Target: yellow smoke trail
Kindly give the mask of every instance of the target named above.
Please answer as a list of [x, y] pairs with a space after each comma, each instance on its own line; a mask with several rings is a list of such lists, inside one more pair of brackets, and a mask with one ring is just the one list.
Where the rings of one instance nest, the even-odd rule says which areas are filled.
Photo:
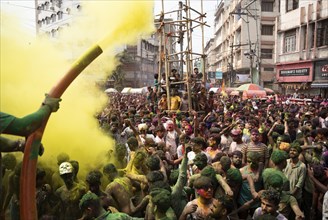
[[107, 102], [107, 98], [102, 91], [97, 91], [96, 82], [103, 79], [115, 68], [114, 51], [123, 44], [133, 44], [140, 38], [141, 34], [148, 35], [153, 31], [153, 5], [151, 1], [82, 1], [82, 14], [74, 18], [72, 25], [61, 33], [61, 38], [55, 42], [45, 39], [36, 39], [23, 28], [20, 22], [8, 14], [16, 14], [12, 11], [6, 12], [1, 6], [1, 76], [1, 99], [0, 106], [2, 111], [21, 117], [38, 109], [44, 97], [44, 93], [48, 92], [69, 68], [73, 60], [79, 56], [94, 43], [98, 43], [105, 52], [94, 62], [77, 78], [63, 95], [60, 109], [50, 117], [42, 142], [45, 147], [45, 154], [39, 159], [47, 163], [55, 164], [57, 155], [61, 152], [67, 152], [71, 158], [80, 162], [81, 171], [97, 165], [104, 162], [105, 152], [112, 147], [113, 141], [100, 131], [97, 122], [94, 118], [94, 114], [102, 109]]

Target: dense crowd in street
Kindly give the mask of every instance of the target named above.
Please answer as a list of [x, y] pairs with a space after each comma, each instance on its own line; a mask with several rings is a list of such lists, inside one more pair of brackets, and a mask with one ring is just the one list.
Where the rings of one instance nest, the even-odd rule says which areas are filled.
[[[113, 93], [109, 94], [109, 104], [97, 117], [100, 127], [116, 141], [113, 150], [116, 161], [94, 170], [88, 170], [85, 177], [79, 178], [79, 164], [86, 161], [74, 161], [65, 153], [59, 153], [57, 157], [58, 170], [50, 170], [39, 166], [37, 170], [36, 200], [39, 219], [157, 219], [166, 220], [217, 219], [328, 219], [328, 107], [328, 101], [317, 97], [316, 101], [292, 103], [286, 96], [277, 95], [262, 99], [250, 99], [242, 100], [241, 97], [216, 94], [195, 83], [192, 91], [190, 102], [187, 93], [178, 86], [171, 86], [169, 99], [160, 83], [155, 80], [155, 85], [148, 88], [148, 94], [129, 94]], [[1, 209], [2, 217], [7, 216], [14, 220], [19, 219], [19, 185], [21, 165], [10, 151], [1, 148], [2, 154], [2, 180]], [[1, 132], [5, 134], [6, 128], [2, 128]]]

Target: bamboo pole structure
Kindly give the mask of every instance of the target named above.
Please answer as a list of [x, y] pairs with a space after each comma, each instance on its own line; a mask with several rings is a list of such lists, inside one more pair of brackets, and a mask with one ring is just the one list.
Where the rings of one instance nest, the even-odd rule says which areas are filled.
[[[162, 89], [161, 87], [162, 71], [162, 50], [163, 38], [163, 34], [162, 25], [164, 25], [163, 22], [164, 14], [161, 14], [160, 21], [160, 26], [157, 31], [157, 32], [160, 36], [159, 37], [160, 42], [159, 43], [159, 53], [158, 72], [158, 89], [157, 93], [159, 97], [160, 94]], [[162, 7], [164, 7], [163, 5], [163, 1], [162, 3]]]
[[[205, 71], [205, 61], [204, 44], [204, 25], [201, 25], [202, 41], [202, 57], [201, 55], [202, 63], [202, 67], [203, 79], [204, 87], [206, 87], [206, 81], [207, 79]], [[201, 1], [201, 23], [203, 23], [204, 16], [203, 11], [203, 1]]]
[[[170, 91], [170, 85], [185, 84], [185, 89], [188, 95], [189, 112], [193, 109], [192, 102], [192, 82], [191, 74], [193, 73], [193, 61], [201, 59], [203, 64], [201, 70], [203, 74], [203, 83], [206, 84], [205, 63], [206, 57], [204, 53], [204, 26], [208, 26], [204, 20], [206, 16], [203, 11], [203, 0], [200, 1], [200, 6], [201, 10], [199, 11], [191, 7], [191, 1], [189, 0], [179, 1], [177, 6], [178, 10], [169, 11], [169, 12], [164, 11], [164, 0], [162, 0], [162, 11], [160, 14], [161, 18], [154, 24], [159, 25], [158, 33], [161, 33], [160, 38], [160, 53], [164, 55], [164, 61], [160, 59], [159, 64], [160, 67], [164, 63], [165, 73], [165, 84], [168, 102], [168, 109], [171, 110], [170, 99], [170, 95], [172, 91]], [[202, 44], [201, 42], [202, 48], [200, 53], [193, 52], [193, 31], [197, 28], [201, 29]], [[179, 82], [170, 82], [169, 78], [171, 71], [174, 68], [179, 69], [181, 78]], [[178, 39], [178, 43], [180, 43], [180, 51], [171, 50], [174, 44], [172, 39]], [[165, 19], [165, 16], [174, 12], [178, 15], [176, 20]], [[177, 27], [173, 30], [170, 30], [171, 27]], [[170, 32], [166, 32], [168, 28]], [[179, 66], [175, 65], [179, 62]], [[162, 75], [160, 71], [158, 75]], [[164, 42], [162, 41], [164, 36]], [[159, 66], [159, 72], [161, 69]]]
[[[193, 70], [192, 66], [192, 62], [190, 58], [190, 53], [192, 50], [192, 40], [191, 35], [192, 31], [191, 28], [192, 24], [191, 21], [187, 21], [187, 40], [188, 42], [186, 58], [187, 70], [187, 78], [186, 76], [187, 84], [188, 102], [189, 111], [191, 111], [193, 107], [192, 104], [192, 99], [190, 79], [190, 74], [191, 74]], [[189, 9], [190, 1], [191, 0], [186, 0], [187, 9], [188, 7]], [[187, 17], [190, 17], [190, 10], [187, 10], [186, 15], [187, 13]]]

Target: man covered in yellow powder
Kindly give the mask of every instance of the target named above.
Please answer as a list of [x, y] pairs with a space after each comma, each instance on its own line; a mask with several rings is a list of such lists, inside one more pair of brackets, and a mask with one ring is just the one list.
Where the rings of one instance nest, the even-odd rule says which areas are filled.
[[176, 90], [173, 90], [172, 93], [170, 100], [171, 106], [171, 110], [179, 110], [181, 106], [181, 99]]

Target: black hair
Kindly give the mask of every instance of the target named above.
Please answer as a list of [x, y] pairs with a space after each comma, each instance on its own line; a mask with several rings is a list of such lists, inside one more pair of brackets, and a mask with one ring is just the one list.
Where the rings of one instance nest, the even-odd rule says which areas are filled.
[[146, 177], [148, 181], [148, 182], [152, 183], [158, 181], [162, 181], [164, 180], [164, 176], [162, 172], [160, 171], [153, 171], [149, 172], [146, 176]]
[[179, 169], [174, 169], [173, 171], [172, 169], [169, 177], [169, 184], [172, 186], [173, 185], [177, 182], [179, 175]]
[[201, 170], [205, 167], [207, 166], [207, 157], [206, 155], [202, 153], [198, 153], [195, 157], [193, 161], [195, 165], [196, 165], [199, 170]]
[[242, 156], [243, 156], [241, 151], [237, 150], [236, 150], [231, 153], [231, 157], [233, 157], [235, 155], [242, 158]]
[[270, 188], [270, 189], [263, 191], [263, 192], [261, 196], [262, 199], [265, 199], [271, 202], [275, 205], [278, 206], [280, 202], [280, 193], [276, 190]]
[[151, 171], [159, 170], [160, 168], [160, 159], [156, 156], [153, 155], [149, 156], [146, 160], [146, 165], [150, 170]]
[[194, 181], [193, 185], [195, 189], [200, 189], [208, 187], [213, 187], [212, 181], [210, 177], [205, 176], [201, 176], [199, 177]]
[[93, 170], [89, 172], [86, 177], [86, 181], [87, 183], [92, 185], [95, 184], [100, 184], [101, 182], [101, 178], [103, 175], [100, 171], [96, 170]]
[[103, 169], [103, 173], [107, 173], [106, 174], [117, 172], [117, 170], [114, 164], [110, 163], [106, 165], [105, 165]]

